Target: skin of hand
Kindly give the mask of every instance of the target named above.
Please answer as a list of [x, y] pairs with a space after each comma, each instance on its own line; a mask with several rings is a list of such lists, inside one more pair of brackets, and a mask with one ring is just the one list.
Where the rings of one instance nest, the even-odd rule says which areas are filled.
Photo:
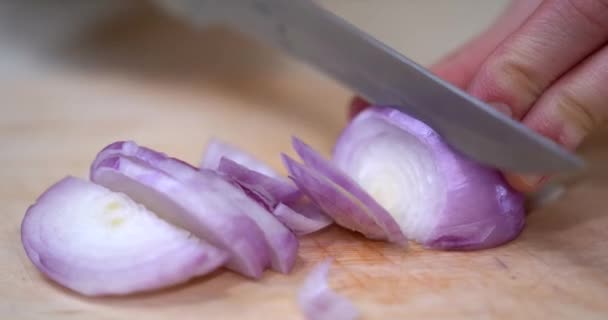
[[[608, 117], [608, 0], [513, 0], [505, 10], [490, 27], [429, 68], [432, 72], [480, 99], [569, 150], [575, 150], [590, 133], [602, 125]], [[505, 178], [514, 188], [523, 192], [532, 192], [538, 190], [548, 178], [543, 176], [526, 176], [505, 172]], [[351, 102], [350, 111], [351, 117], [369, 104], [356, 96]]]

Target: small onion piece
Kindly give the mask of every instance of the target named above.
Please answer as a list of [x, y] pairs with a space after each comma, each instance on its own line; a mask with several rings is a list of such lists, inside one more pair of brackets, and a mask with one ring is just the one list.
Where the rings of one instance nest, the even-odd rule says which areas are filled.
[[266, 209], [235, 186], [224, 179], [217, 173], [213, 171], [202, 169], [200, 172], [200, 178], [193, 182], [199, 185], [200, 190], [214, 192], [221, 196], [226, 206], [234, 206], [240, 208], [250, 218], [255, 222], [262, 232], [270, 253], [271, 263], [272, 268], [276, 271], [287, 274], [293, 269], [297, 257], [297, 253], [299, 246], [299, 242], [295, 234], [284, 225]]
[[359, 318], [359, 313], [353, 304], [346, 298], [338, 294], [330, 288], [327, 278], [331, 264], [329, 259], [314, 266], [306, 278], [303, 285], [298, 294], [298, 303], [304, 315], [307, 320], [353, 320]]
[[108, 158], [118, 155], [130, 158], [131, 160], [142, 163], [154, 168], [162, 171], [183, 182], [186, 182], [196, 176], [197, 172], [196, 168], [185, 162], [175, 158], [170, 157], [165, 154], [137, 144], [133, 141], [117, 141], [107, 146], [98, 153], [91, 166], [90, 173], [94, 172], [101, 162]]
[[[203, 169], [199, 170], [182, 161], [167, 156], [159, 152], [131, 143], [129, 152], [123, 151], [127, 148], [123, 144], [120, 154], [133, 156], [135, 161], [142, 162], [171, 176], [202, 194], [206, 196], [211, 193], [215, 193], [214, 202], [222, 201], [226, 203], [225, 207], [245, 214], [254, 222], [262, 232], [263, 236], [270, 250], [271, 265], [274, 270], [287, 274], [293, 267], [297, 253], [298, 241], [294, 234], [264, 208], [245, 194], [242, 189], [232, 184], [223, 176], [211, 170]], [[102, 152], [97, 158], [103, 157]]]
[[224, 157], [220, 161], [219, 166], [217, 170], [225, 174], [236, 181], [239, 185], [260, 197], [264, 205], [271, 210], [279, 203], [290, 203], [296, 200], [300, 197], [300, 192], [294, 184], [287, 180], [274, 178], [250, 169], [228, 158]]
[[158, 289], [185, 282], [194, 277], [207, 274], [222, 266], [229, 256], [225, 252], [160, 219], [156, 215], [123, 194], [114, 192], [102, 186], [77, 178], [68, 176], [48, 188], [27, 211], [22, 223], [21, 238], [28, 257], [38, 269], [51, 279], [68, 288], [87, 296], [121, 295]]
[[308, 207], [301, 207], [301, 211], [290, 207], [280, 202], [273, 211], [273, 213], [277, 218], [280, 221], [297, 235], [301, 236], [318, 231], [332, 224], [332, 220], [328, 217], [319, 211], [321, 209], [310, 203]]
[[279, 174], [272, 168], [245, 151], [218, 139], [211, 139], [208, 144], [203, 156], [200, 166], [200, 168], [204, 168], [214, 170], [219, 169], [221, 158], [227, 158], [242, 166], [254, 171], [273, 178], [286, 180], [288, 184], [289, 182]]
[[392, 108], [384, 107], [371, 107], [355, 117], [343, 132], [334, 147], [333, 163], [342, 170], [346, 172], [390, 213], [400, 225], [404, 234], [429, 248], [471, 250], [497, 246], [515, 238], [523, 229], [525, 217], [522, 195], [510, 188], [498, 171], [481, 165], [455, 151], [442, 140], [440, 136], [425, 124]]
[[226, 266], [230, 269], [250, 278], [259, 278], [270, 260], [267, 246], [264, 241], [264, 235], [253, 220], [244, 211], [249, 210], [226, 200], [226, 194], [230, 192], [241, 192], [229, 189], [219, 192], [219, 188], [215, 188], [211, 182], [204, 190], [185, 184], [163, 172], [126, 157], [116, 155], [106, 158], [95, 166], [91, 173], [92, 181], [118, 192], [124, 193], [136, 201], [151, 209], [164, 219], [191, 232], [198, 237], [207, 241], [229, 253], [231, 257]]
[[[341, 226], [357, 231], [372, 239], [382, 239], [399, 244], [406, 245], [406, 239], [399, 226], [392, 216], [382, 207], [364, 190], [344, 172], [325, 159], [318, 153], [298, 138], [294, 137], [292, 141], [294, 148], [307, 167], [306, 169], [293, 161], [286, 160], [288, 169], [295, 181], [303, 191], [308, 192], [308, 196], [312, 199]], [[322, 183], [326, 192], [312, 189], [320, 188]], [[343, 208], [338, 207], [337, 199], [341, 199]], [[350, 209], [344, 207], [348, 201]]]
[[386, 240], [386, 234], [373, 220], [367, 212], [368, 209], [357, 199], [345, 190], [327, 178], [315, 171], [299, 163], [283, 153], [283, 161], [292, 178], [301, 190], [339, 225], [347, 229], [358, 232], [371, 239]]

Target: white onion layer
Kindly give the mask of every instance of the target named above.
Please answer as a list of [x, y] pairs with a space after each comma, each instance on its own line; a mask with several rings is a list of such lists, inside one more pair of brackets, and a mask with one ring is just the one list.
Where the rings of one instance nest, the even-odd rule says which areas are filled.
[[116, 193], [96, 184], [73, 177], [67, 177], [48, 188], [28, 210], [22, 224], [22, 241], [28, 256], [39, 270], [58, 283], [85, 295], [119, 295], [156, 289], [184, 282], [193, 277], [211, 272], [222, 265], [228, 258], [227, 254], [185, 231], [167, 223], [122, 193]]

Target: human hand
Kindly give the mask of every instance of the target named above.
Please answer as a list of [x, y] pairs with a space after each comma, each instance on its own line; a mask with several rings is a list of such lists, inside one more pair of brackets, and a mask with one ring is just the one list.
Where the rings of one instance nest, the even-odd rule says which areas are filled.
[[[588, 134], [604, 123], [608, 116], [608, 0], [514, 0], [501, 16], [485, 31], [431, 67], [431, 71], [474, 96], [488, 103], [534, 130], [570, 150], [574, 150]], [[548, 177], [526, 176], [505, 172], [505, 177], [514, 188], [526, 192], [538, 190]], [[366, 107], [367, 103], [358, 97], [351, 102], [350, 117]]]

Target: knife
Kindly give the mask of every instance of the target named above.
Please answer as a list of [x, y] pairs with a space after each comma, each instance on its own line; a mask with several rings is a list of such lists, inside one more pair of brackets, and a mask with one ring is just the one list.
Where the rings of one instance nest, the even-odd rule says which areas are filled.
[[423, 67], [310, 0], [159, 0], [163, 5], [179, 15], [198, 25], [223, 24], [232, 27], [277, 47], [340, 82], [373, 104], [390, 106], [417, 118], [433, 128], [455, 149], [483, 164], [508, 171], [529, 174], [544, 174], [581, 169], [584, 164], [583, 160], [553, 142], [497, 111], [492, 107], [439, 78]]

